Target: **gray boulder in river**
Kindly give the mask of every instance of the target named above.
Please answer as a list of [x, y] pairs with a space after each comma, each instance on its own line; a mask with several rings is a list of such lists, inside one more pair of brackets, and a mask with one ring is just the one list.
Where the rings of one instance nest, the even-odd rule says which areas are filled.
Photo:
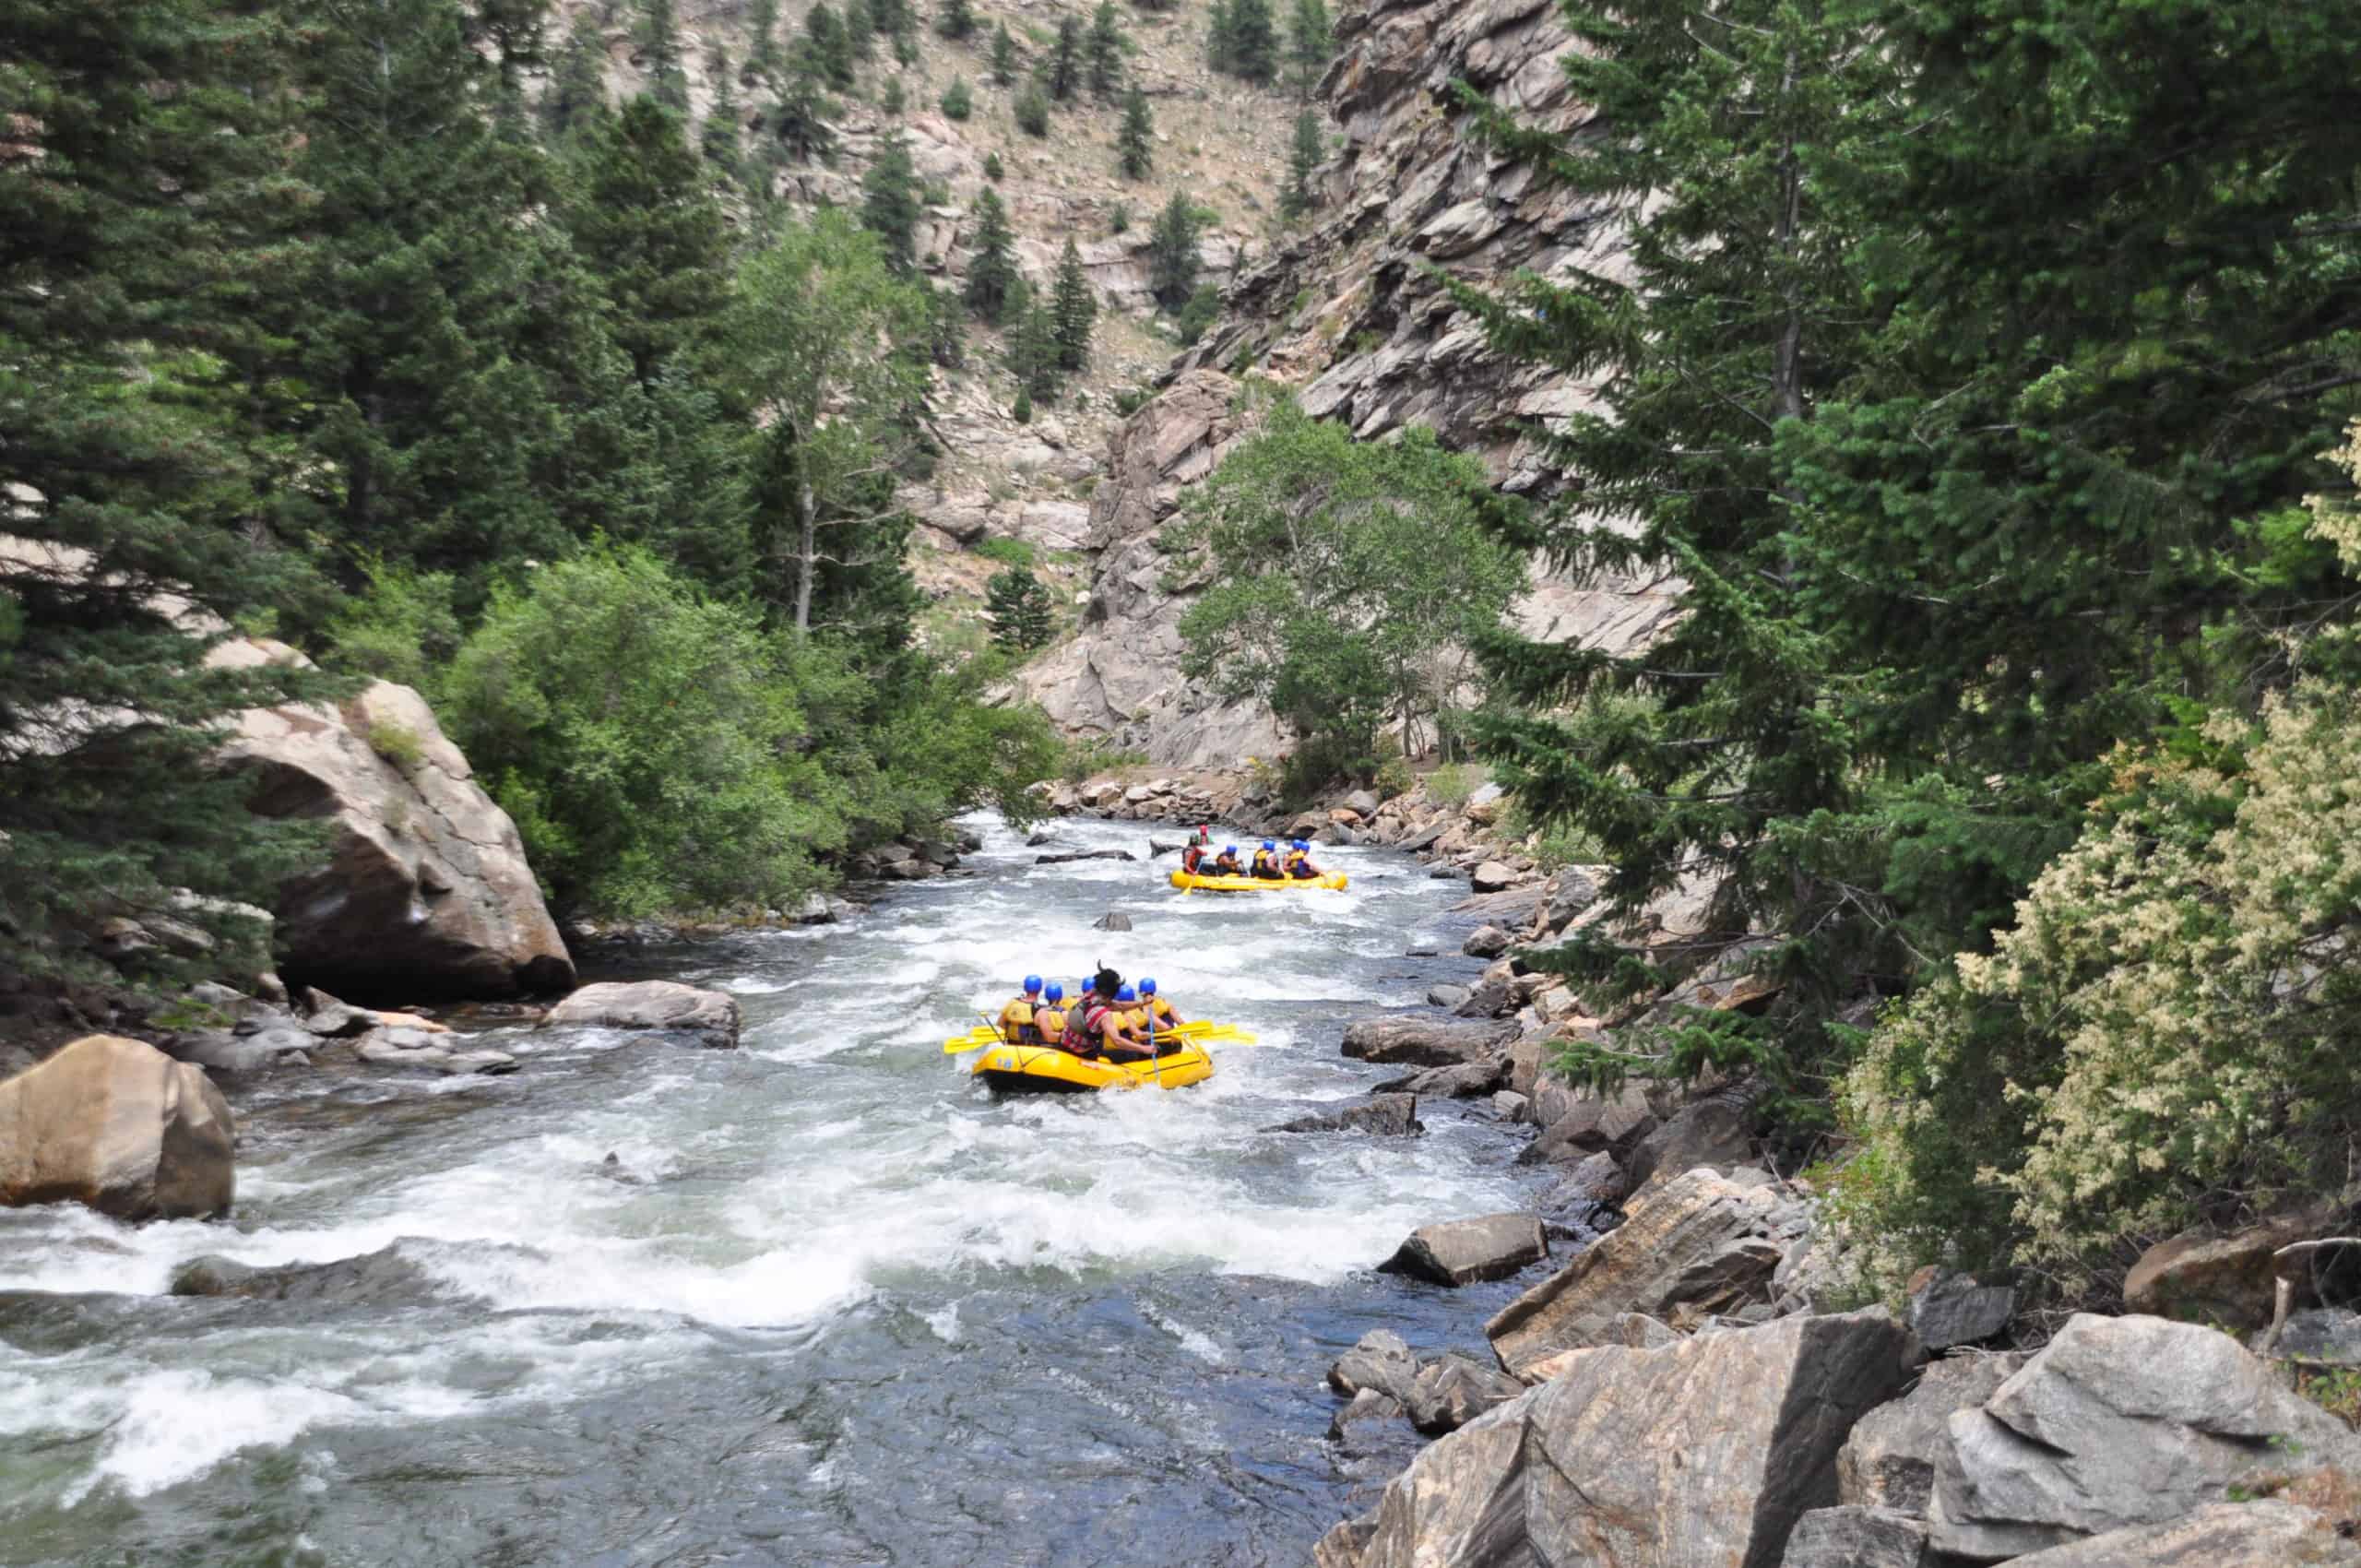
[[545, 1026], [590, 1026], [683, 1034], [706, 1048], [728, 1049], [738, 1045], [742, 1016], [738, 1002], [726, 993], [665, 980], [631, 982], [599, 982], [580, 988], [552, 1008], [542, 1020]]
[[[254, 809], [268, 816], [326, 820], [335, 828], [325, 864], [281, 887], [275, 910], [284, 974], [342, 992], [380, 997], [433, 994], [488, 997], [570, 986], [575, 970], [508, 815], [475, 783], [468, 760], [444, 734], [425, 700], [410, 688], [378, 681], [343, 706], [295, 705], [243, 712], [223, 751], [227, 759], [256, 777]], [[262, 639], [232, 639], [213, 651], [216, 665], [301, 662], [296, 650]]]
[[122, 1219], [208, 1218], [227, 1212], [234, 1196], [233, 1122], [227, 1101], [198, 1065], [175, 1062], [151, 1046], [121, 1037], [99, 1035], [77, 1039], [40, 1065], [0, 1084], [0, 1206], [73, 1201]]

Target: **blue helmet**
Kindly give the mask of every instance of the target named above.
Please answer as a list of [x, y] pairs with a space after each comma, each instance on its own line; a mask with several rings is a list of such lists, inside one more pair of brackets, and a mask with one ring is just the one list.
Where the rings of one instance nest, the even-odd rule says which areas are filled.
[[1226, 845], [1223, 853], [1227, 855], [1235, 855], [1238, 848], [1234, 845]]
[[1138, 991], [1142, 996], [1153, 996], [1157, 994], [1157, 981], [1151, 978], [1143, 978], [1138, 983]]
[[1292, 841], [1291, 847], [1297, 850], [1308, 850], [1309, 845], [1307, 840], [1299, 838]]
[[1267, 839], [1263, 841], [1261, 848], [1265, 850], [1271, 850], [1275, 848], [1275, 844], [1274, 840]]
[[1028, 974], [1023, 979], [1022, 991], [1028, 995], [1041, 991], [1043, 984], [1042, 978], [1036, 974]]
[[1133, 1003], [1137, 1001], [1137, 996], [1133, 987], [1129, 984], [1123, 984], [1117, 992], [1115, 1000], [1120, 1003]]
[[1046, 986], [1044, 992], [1045, 999], [1053, 1004], [1061, 1003], [1064, 995], [1064, 988], [1060, 982], [1049, 981]]

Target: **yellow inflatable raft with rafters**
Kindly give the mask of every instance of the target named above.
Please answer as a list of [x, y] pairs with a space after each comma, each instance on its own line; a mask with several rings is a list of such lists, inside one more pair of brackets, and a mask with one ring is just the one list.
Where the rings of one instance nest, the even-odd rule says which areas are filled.
[[1106, 1089], [1133, 1089], [1148, 1086], [1175, 1089], [1202, 1082], [1213, 1075], [1214, 1063], [1204, 1048], [1193, 1041], [1183, 1041], [1152, 1061], [1118, 1063], [1079, 1058], [1052, 1046], [998, 1044], [981, 1050], [970, 1072], [996, 1094], [1092, 1092]]
[[1342, 890], [1348, 886], [1348, 876], [1341, 872], [1328, 872], [1315, 878], [1290, 878], [1275, 880], [1240, 875], [1201, 875], [1177, 870], [1169, 874], [1171, 885], [1186, 891], [1233, 892], [1264, 892], [1315, 889]]

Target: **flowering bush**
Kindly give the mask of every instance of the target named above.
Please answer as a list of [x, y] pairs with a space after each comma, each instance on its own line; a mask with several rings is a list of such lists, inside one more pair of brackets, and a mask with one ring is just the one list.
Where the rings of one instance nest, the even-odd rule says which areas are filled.
[[[1946, 1253], [1964, 1261], [2089, 1268], [2125, 1243], [2213, 1215], [2342, 1185], [2361, 1135], [2361, 690], [2314, 677], [2269, 700], [2253, 722], [2216, 714], [2152, 748], [2119, 754], [2114, 786], [2074, 846], [2039, 876], [1989, 956], [1962, 955], [1953, 977], [1887, 1017], [1843, 1086], [1840, 1111], [1861, 1146], [1836, 1183], [1835, 1210], [1865, 1273], [1888, 1287], [1903, 1268]], [[2316, 531], [2361, 570], [2361, 517], [2315, 500]], [[2361, 473], [2361, 426], [2335, 457]]]

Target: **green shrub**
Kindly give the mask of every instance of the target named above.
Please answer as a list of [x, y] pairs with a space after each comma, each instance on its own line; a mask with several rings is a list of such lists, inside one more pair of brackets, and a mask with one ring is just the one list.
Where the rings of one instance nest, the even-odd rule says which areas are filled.
[[417, 732], [407, 726], [392, 721], [372, 720], [367, 727], [367, 738], [372, 750], [403, 774], [408, 775], [416, 769], [424, 760], [423, 742]]
[[996, 184], [1003, 178], [1004, 171], [1003, 163], [996, 150], [987, 153], [982, 166], [985, 176]]
[[1007, 537], [993, 537], [983, 540], [971, 548], [974, 554], [1010, 567], [1030, 569], [1036, 563], [1037, 556], [1034, 547], [1027, 541]]
[[906, 106], [906, 95], [902, 79], [898, 75], [888, 78], [881, 96], [880, 106], [883, 112], [890, 115], [899, 115], [904, 113]]
[[1109, 211], [1109, 227], [1110, 234], [1119, 235], [1128, 232], [1132, 222], [1132, 214], [1128, 203], [1117, 201]]
[[325, 662], [333, 670], [412, 686], [432, 697], [433, 675], [458, 647], [462, 633], [454, 606], [454, 579], [449, 574], [412, 572], [371, 556], [361, 563], [369, 588], [348, 602], [328, 625]]
[[1037, 83], [1029, 83], [1015, 101], [1014, 112], [1014, 117], [1021, 129], [1035, 137], [1046, 137], [1049, 130], [1050, 112], [1049, 99]]
[[1466, 764], [1450, 763], [1439, 767], [1427, 778], [1427, 791], [1430, 799], [1439, 803], [1453, 808], [1463, 807], [1485, 780], [1479, 770]]
[[1020, 386], [1011, 411], [1012, 420], [1020, 424], [1029, 424], [1033, 415], [1033, 405], [1029, 389]]
[[972, 113], [972, 97], [963, 77], [955, 76], [954, 79], [940, 100], [940, 108], [945, 117], [955, 122], [966, 122]]
[[1113, 395], [1114, 406], [1119, 413], [1127, 418], [1142, 408], [1153, 393], [1147, 388], [1118, 388]]
[[1184, 345], [1192, 345], [1219, 315], [1220, 300], [1218, 290], [1212, 283], [1202, 283], [1195, 288], [1178, 315], [1176, 326], [1180, 341]]
[[1376, 770], [1372, 787], [1382, 799], [1390, 799], [1406, 793], [1416, 786], [1416, 777], [1406, 760], [1397, 755], [1384, 760]]

